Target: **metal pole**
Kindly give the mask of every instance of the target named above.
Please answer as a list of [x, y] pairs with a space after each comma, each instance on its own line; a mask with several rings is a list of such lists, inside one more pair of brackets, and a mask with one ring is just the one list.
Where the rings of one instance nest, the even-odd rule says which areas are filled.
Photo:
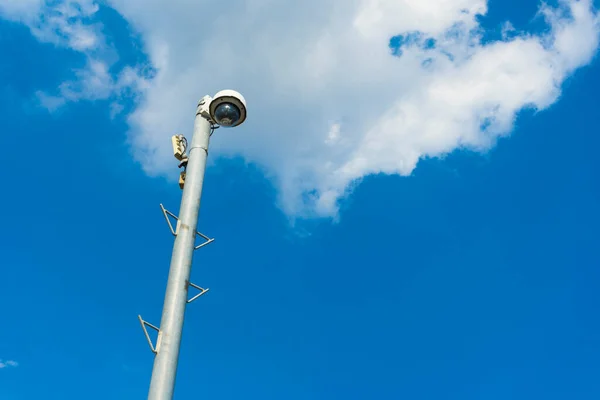
[[200, 106], [196, 113], [193, 135], [191, 145], [188, 150], [188, 164], [186, 170], [186, 175], [172, 256], [161, 321], [148, 399], [153, 400], [171, 400], [173, 397], [185, 310], [188, 297], [188, 290], [195, 243], [202, 188], [208, 153], [211, 125], [200, 113]]

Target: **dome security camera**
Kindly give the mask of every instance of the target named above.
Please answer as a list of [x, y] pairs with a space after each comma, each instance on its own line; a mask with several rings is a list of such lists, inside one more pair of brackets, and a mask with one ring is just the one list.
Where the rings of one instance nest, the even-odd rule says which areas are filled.
[[217, 125], [224, 127], [235, 127], [240, 125], [245, 121], [247, 112], [246, 107], [246, 102], [244, 98], [239, 92], [232, 90], [223, 90], [216, 94], [210, 103], [209, 110], [210, 117]]

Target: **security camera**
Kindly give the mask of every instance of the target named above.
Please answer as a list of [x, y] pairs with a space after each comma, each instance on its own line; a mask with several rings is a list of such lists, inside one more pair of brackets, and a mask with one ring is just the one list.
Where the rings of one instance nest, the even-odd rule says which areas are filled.
[[241, 125], [245, 121], [247, 112], [246, 107], [246, 102], [244, 98], [239, 92], [232, 90], [223, 90], [216, 94], [209, 104], [209, 115], [213, 122], [223, 127], [233, 127]]

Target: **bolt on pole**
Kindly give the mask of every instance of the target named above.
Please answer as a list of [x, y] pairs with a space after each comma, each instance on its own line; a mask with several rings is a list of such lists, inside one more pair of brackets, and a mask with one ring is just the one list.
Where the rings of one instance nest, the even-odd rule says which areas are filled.
[[198, 106], [195, 119], [193, 136], [188, 151], [188, 160], [180, 210], [172, 256], [159, 332], [155, 350], [155, 357], [150, 386], [148, 400], [171, 400], [173, 397], [182, 333], [185, 310], [188, 298], [188, 289], [190, 285], [190, 275], [197, 231], [197, 225], [211, 130], [211, 123], [200, 114], [200, 106]]

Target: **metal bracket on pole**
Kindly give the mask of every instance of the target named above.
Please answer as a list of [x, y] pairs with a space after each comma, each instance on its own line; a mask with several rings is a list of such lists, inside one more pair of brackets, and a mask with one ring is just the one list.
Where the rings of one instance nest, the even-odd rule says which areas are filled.
[[178, 217], [164, 208], [163, 204], [160, 204], [161, 209], [168, 225], [173, 236], [177, 236], [177, 232], [173, 227], [169, 218], [169, 216], [173, 217], [174, 219], [178, 221]]
[[[146, 337], [151, 350], [154, 354], [157, 354], [160, 343], [160, 329], [157, 327], [143, 320], [141, 316], [139, 314], [138, 316], [139, 320], [144, 331], [144, 333]], [[158, 332], [158, 336], [156, 346], [154, 346], [148, 332], [146, 327], [150, 327], [150, 328], [155, 330]]]
[[196, 289], [200, 290], [200, 293], [196, 295], [187, 301], [188, 304], [191, 303], [209, 291], [209, 287], [205, 289], [201, 287], [190, 282], [189, 281], [189, 286], [196, 288]]
[[214, 238], [210, 238], [203, 234], [197, 231], [196, 234], [206, 240], [202, 243], [199, 245], [194, 247], [194, 250], [197, 250], [211, 243], [215, 240]]
[[[177, 216], [172, 213], [164, 208], [163, 204], [160, 204], [161, 209], [173, 236], [177, 236], [179, 224], [179, 220]], [[194, 250], [197, 250], [211, 243], [216, 239], [210, 238], [198, 231], [196, 231], [196, 235], [204, 239], [205, 241], [199, 245], [194, 247]], [[178, 228], [174, 229], [170, 220], [169, 216], [177, 220], [177, 227]]]

